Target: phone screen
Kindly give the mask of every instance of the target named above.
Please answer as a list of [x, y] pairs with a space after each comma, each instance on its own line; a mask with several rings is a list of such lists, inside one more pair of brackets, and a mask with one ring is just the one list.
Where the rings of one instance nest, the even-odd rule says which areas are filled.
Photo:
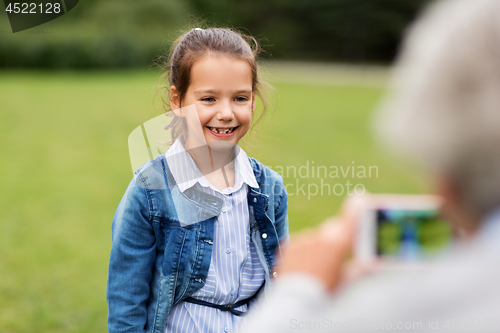
[[376, 237], [377, 255], [387, 257], [405, 260], [419, 259], [437, 254], [445, 249], [450, 245], [452, 238], [452, 232], [450, 227], [438, 214], [438, 210], [411, 210], [379, 209], [376, 214], [377, 216], [377, 233]]

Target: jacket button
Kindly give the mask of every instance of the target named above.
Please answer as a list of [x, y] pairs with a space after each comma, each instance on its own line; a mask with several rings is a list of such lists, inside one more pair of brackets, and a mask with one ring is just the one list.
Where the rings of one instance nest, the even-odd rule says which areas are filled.
[[275, 270], [272, 274], [275, 279], [278, 275], [276, 271]]
[[262, 238], [266, 239], [267, 237], [267, 233], [263, 233], [262, 236]]
[[255, 198], [252, 200], [256, 203], [257, 202], [257, 198]]

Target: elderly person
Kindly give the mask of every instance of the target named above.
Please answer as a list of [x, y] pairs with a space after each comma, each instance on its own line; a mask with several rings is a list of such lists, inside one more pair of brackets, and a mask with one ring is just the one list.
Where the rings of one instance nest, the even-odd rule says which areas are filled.
[[434, 4], [411, 30], [396, 69], [391, 93], [378, 114], [377, 127], [382, 138], [389, 146], [426, 167], [432, 177], [436, 193], [444, 198], [443, 214], [465, 236], [433, 270], [395, 274], [377, 273], [346, 283], [343, 278], [349, 270], [344, 260], [352, 247], [354, 236], [354, 223], [361, 209], [350, 203], [335, 222], [327, 222], [318, 230], [296, 237], [283, 252], [283, 262], [278, 268], [278, 277], [269, 293], [260, 300], [260, 306], [246, 318], [246, 325], [241, 328], [243, 333], [327, 331], [413, 330], [424, 331], [500, 331], [500, 0], [443, 0]]

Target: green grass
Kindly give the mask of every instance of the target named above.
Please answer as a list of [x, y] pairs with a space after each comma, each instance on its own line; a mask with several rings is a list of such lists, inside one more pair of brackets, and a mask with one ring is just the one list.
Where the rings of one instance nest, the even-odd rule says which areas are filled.
[[[105, 289], [110, 241], [110, 225], [116, 207], [132, 176], [127, 145], [128, 134], [137, 126], [161, 112], [152, 107], [156, 74], [151, 72], [92, 72], [84, 73], [58, 72], [4, 72], [0, 73], [0, 197], [0, 332], [106, 332], [107, 305], [105, 299]], [[307, 163], [325, 166], [373, 166], [378, 167], [378, 177], [366, 178], [350, 177], [326, 178], [322, 181], [330, 184], [361, 183], [371, 192], [425, 192], [426, 185], [415, 171], [382, 153], [372, 139], [369, 129], [370, 114], [383, 92], [380, 87], [363, 85], [311, 84], [288, 83], [278, 77], [274, 82], [278, 96], [275, 114], [261, 125], [257, 142], [253, 135], [248, 141], [254, 145], [247, 153], [275, 169], [279, 166], [299, 168]], [[289, 201], [289, 219], [292, 232], [316, 225], [328, 216], [335, 214], [345, 196], [327, 195], [309, 197], [294, 193], [297, 180], [290, 175], [285, 180], [291, 190]], [[320, 177], [297, 179], [306, 189], [309, 184], [320, 184]]]

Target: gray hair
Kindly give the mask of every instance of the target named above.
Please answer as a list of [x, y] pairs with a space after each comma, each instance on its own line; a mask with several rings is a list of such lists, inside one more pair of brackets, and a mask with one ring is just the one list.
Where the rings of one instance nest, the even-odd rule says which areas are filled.
[[395, 69], [390, 93], [377, 114], [376, 124], [377, 132], [385, 143], [400, 153], [420, 162], [434, 172], [441, 173], [453, 179], [463, 192], [464, 203], [471, 212], [481, 216], [500, 205], [500, 0], [444, 0], [436, 3], [425, 12], [423, 16], [410, 30]]

